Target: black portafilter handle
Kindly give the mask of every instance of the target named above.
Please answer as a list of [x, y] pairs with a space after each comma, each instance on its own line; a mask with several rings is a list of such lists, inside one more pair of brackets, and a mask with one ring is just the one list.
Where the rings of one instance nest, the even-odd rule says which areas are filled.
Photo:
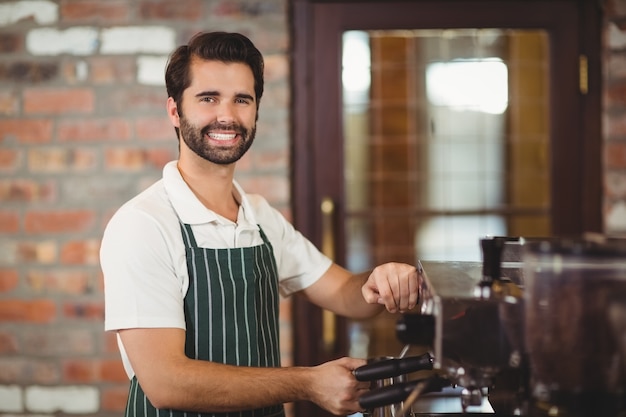
[[499, 280], [501, 276], [501, 259], [502, 251], [504, 247], [505, 239], [501, 237], [494, 237], [490, 238], [484, 238], [480, 240], [483, 260], [482, 273], [483, 279], [480, 285], [491, 285], [495, 281]]
[[389, 385], [371, 390], [362, 395], [359, 399], [359, 404], [363, 409], [370, 410], [376, 408], [399, 403], [405, 400], [411, 393], [419, 383], [425, 382], [426, 384], [421, 394], [441, 391], [445, 387], [451, 385], [449, 381], [437, 375], [432, 376], [424, 379], [420, 379], [403, 383]]
[[502, 257], [506, 242], [520, 242], [520, 237], [496, 236], [494, 237], [487, 237], [480, 240], [483, 263], [482, 273], [483, 277], [481, 285], [485, 286], [489, 286], [495, 282], [502, 279], [501, 271], [502, 265]]
[[428, 352], [422, 355], [400, 358], [392, 358], [367, 364], [355, 369], [353, 373], [355, 377], [358, 381], [370, 381], [398, 376], [421, 370], [431, 370], [433, 367], [433, 358]]

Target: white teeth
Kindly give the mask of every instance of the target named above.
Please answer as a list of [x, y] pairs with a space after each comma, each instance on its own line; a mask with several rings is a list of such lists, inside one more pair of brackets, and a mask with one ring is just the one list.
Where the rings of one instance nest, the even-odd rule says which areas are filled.
[[236, 134], [230, 134], [214, 133], [210, 133], [209, 136], [211, 139], [218, 140], [222, 140], [226, 141], [227, 140], [231, 140], [235, 138]]

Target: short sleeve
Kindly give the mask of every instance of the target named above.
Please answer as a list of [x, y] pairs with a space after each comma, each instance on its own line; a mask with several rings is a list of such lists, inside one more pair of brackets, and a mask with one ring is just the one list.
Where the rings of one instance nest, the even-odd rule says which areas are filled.
[[105, 230], [100, 251], [100, 260], [104, 278], [105, 306], [105, 330], [114, 330], [133, 328], [185, 328], [183, 301], [184, 293], [183, 282], [176, 272], [175, 262], [180, 261], [172, 258], [172, 238], [166, 229], [158, 222], [144, 211], [124, 206], [116, 213], [108, 224]]

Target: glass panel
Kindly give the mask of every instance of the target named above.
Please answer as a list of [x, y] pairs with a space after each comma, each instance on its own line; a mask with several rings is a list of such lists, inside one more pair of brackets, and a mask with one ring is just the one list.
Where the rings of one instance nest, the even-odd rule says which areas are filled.
[[[451, 30], [378, 31], [347, 31], [343, 39], [343, 102], [346, 208], [346, 266], [353, 270], [364, 270], [387, 261], [415, 263], [416, 259], [471, 261], [481, 261], [479, 238], [490, 235], [546, 236], [550, 234], [549, 151], [548, 34], [541, 30], [457, 29]], [[390, 347], [385, 335], [370, 334], [363, 329], [381, 324], [352, 323], [350, 334], [354, 352], [366, 352], [368, 356], [393, 355], [398, 352], [380, 350], [376, 346]]]

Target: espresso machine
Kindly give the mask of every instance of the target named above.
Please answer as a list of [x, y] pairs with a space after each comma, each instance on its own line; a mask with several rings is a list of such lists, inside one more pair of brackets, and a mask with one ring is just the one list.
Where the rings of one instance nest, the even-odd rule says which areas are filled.
[[[619, 241], [581, 239], [530, 239], [506, 237], [480, 239], [483, 262], [419, 262], [423, 278], [420, 301], [415, 313], [405, 314], [396, 323], [396, 336], [404, 345], [428, 347], [428, 352], [422, 355], [378, 360], [355, 370], [356, 379], [372, 382], [372, 389], [360, 399], [361, 406], [372, 416], [402, 417], [407, 416], [490, 414], [497, 416], [626, 416], [626, 346], [626, 246]], [[430, 410], [419, 404], [430, 403], [444, 392], [455, 396], [461, 410], [449, 413]], [[410, 377], [417, 371], [432, 370], [427, 377]]]

